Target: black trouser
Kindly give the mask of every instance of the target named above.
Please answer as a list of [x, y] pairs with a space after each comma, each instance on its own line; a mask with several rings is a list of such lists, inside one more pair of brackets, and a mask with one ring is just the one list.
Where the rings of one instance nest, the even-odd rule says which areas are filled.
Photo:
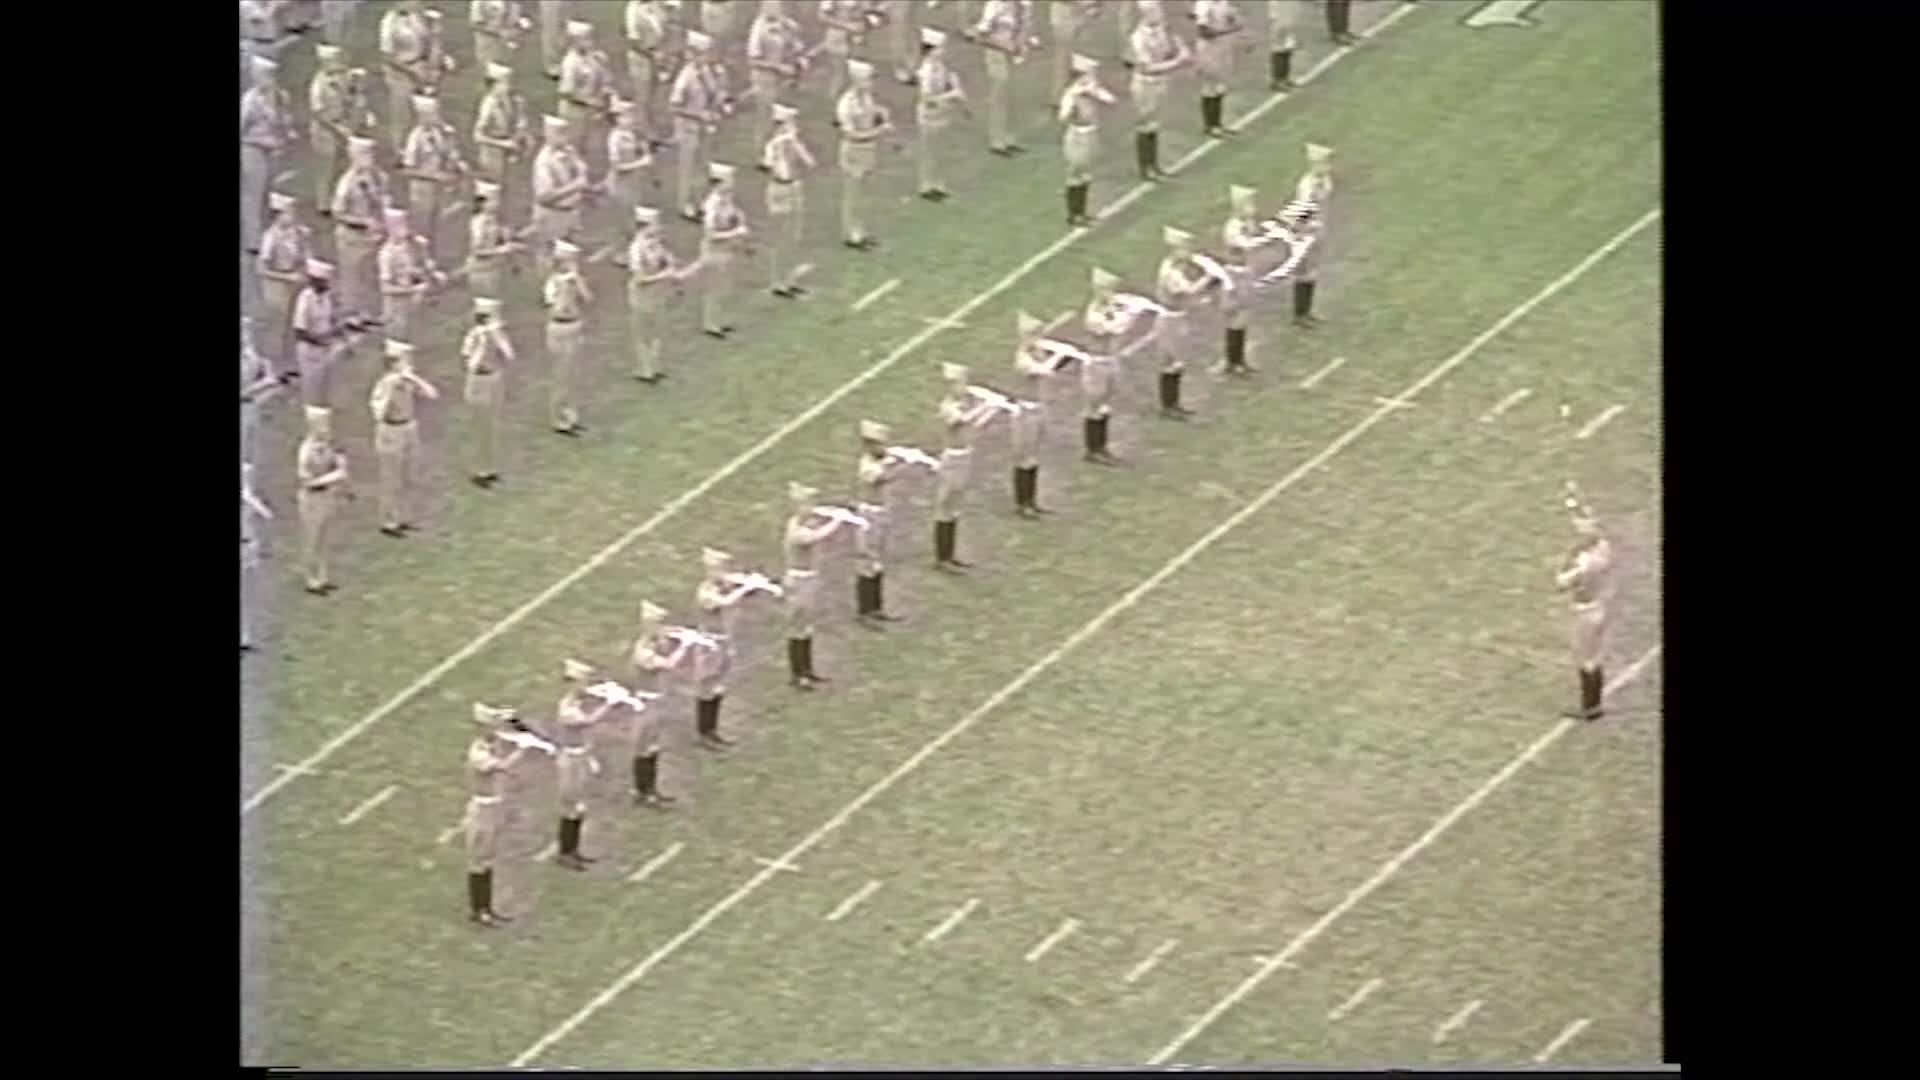
[[1326, 0], [1326, 20], [1330, 35], [1341, 36], [1348, 34], [1351, 8], [1351, 0]]

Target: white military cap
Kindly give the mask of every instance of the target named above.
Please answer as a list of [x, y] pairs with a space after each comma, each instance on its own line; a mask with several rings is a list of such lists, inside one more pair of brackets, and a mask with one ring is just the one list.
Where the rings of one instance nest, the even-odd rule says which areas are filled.
[[416, 113], [437, 113], [439, 106], [438, 98], [428, 94], [416, 94], [411, 96], [411, 104]]
[[1071, 71], [1076, 74], [1087, 74], [1098, 70], [1098, 61], [1082, 54], [1074, 53], [1071, 58]]
[[501, 308], [501, 301], [495, 298], [476, 296], [473, 300], [473, 306], [476, 313], [492, 315], [497, 314]]
[[731, 554], [721, 549], [707, 547], [702, 550], [702, 563], [705, 568], [711, 570], [721, 569], [728, 565], [732, 558]]
[[589, 21], [577, 20], [567, 20], [565, 28], [568, 36], [572, 38], [587, 38], [591, 36], [593, 27]]
[[873, 65], [869, 62], [857, 59], [848, 59], [847, 64], [847, 72], [850, 78], [857, 82], [871, 81], [874, 71]]
[[331, 410], [328, 406], [305, 406], [305, 419], [309, 427], [326, 423], [330, 420]]
[[577, 256], [580, 252], [580, 247], [567, 240], [558, 238], [553, 245], [553, 253], [556, 258], [571, 258]]
[[1016, 316], [1017, 333], [1024, 337], [1039, 333], [1044, 328], [1044, 323], [1038, 318], [1024, 311], [1019, 311]]
[[316, 58], [323, 63], [332, 63], [342, 58], [344, 54], [340, 46], [328, 44], [321, 44], [316, 46]]
[[708, 175], [710, 180], [716, 182], [731, 182], [735, 174], [735, 166], [713, 162], [709, 164]]
[[1251, 205], [1257, 193], [1256, 189], [1239, 185], [1229, 185], [1229, 196], [1231, 205], [1237, 208]]
[[1092, 287], [1098, 289], [1112, 288], [1118, 285], [1120, 280], [1118, 276], [1098, 267], [1091, 270], [1090, 279]]
[[643, 225], [653, 225], [659, 220], [659, 209], [645, 206], [635, 206], [634, 211], [634, 218], [637, 223]]
[[796, 120], [798, 113], [797, 107], [779, 103], [774, 103], [771, 110], [772, 118], [777, 122], [786, 122]]
[[567, 124], [567, 120], [555, 115], [547, 114], [542, 117], [543, 132], [550, 135], [563, 133]]
[[509, 80], [512, 74], [512, 67], [496, 62], [490, 62], [486, 65], [485, 72], [486, 78], [491, 81], [502, 82]]
[[942, 31], [932, 27], [923, 27], [920, 31], [920, 42], [926, 46], [937, 47], [943, 44], [947, 35]]
[[564, 659], [563, 664], [563, 677], [569, 681], [584, 681], [592, 676], [594, 670], [591, 665], [572, 659]]
[[324, 279], [332, 276], [334, 269], [333, 264], [324, 260], [316, 258], [309, 258], [306, 263], [305, 270], [307, 276]]
[[688, 30], [685, 36], [685, 43], [689, 49], [699, 52], [706, 52], [712, 46], [712, 39], [706, 34], [700, 31]]
[[496, 708], [480, 702], [475, 702], [472, 707], [471, 720], [474, 724], [485, 726], [491, 726], [503, 720], [512, 715], [511, 710]]
[[407, 211], [403, 209], [389, 207], [383, 210], [383, 224], [388, 231], [398, 231], [406, 229], [410, 223]]
[[862, 420], [859, 426], [859, 434], [862, 439], [877, 441], [885, 441], [891, 437], [891, 431], [885, 424], [871, 420]]
[[966, 380], [969, 374], [969, 370], [965, 365], [951, 362], [944, 362], [941, 368], [943, 377], [949, 381], [957, 382]]
[[498, 184], [483, 180], [475, 180], [474, 185], [474, 193], [477, 198], [493, 199], [497, 198], [500, 190]]
[[348, 140], [348, 148], [350, 153], [363, 154], [371, 154], [376, 146], [375, 142], [371, 137], [363, 136], [350, 136]]
[[650, 601], [643, 601], [640, 606], [640, 616], [642, 621], [650, 623], [661, 621], [669, 614], [666, 609]]
[[1171, 226], [1163, 226], [1163, 241], [1169, 245], [1176, 246], [1190, 243], [1193, 238], [1191, 233]]
[[1333, 149], [1327, 146], [1311, 143], [1305, 145], [1306, 157], [1310, 163], [1319, 164], [1329, 161], [1333, 155]]
[[683, 6], [684, 0], [660, 0], [661, 5], [671, 10], [677, 11]]
[[255, 56], [251, 59], [250, 68], [251, 74], [256, 77], [274, 74], [278, 69], [278, 64], [274, 61], [265, 57]]
[[268, 208], [275, 212], [283, 212], [293, 209], [296, 203], [295, 196], [278, 192], [273, 192], [268, 195]]
[[811, 500], [818, 495], [820, 489], [798, 482], [790, 482], [788, 490], [789, 499], [796, 502]]
[[424, 11], [424, 17], [431, 21], [436, 21], [442, 18], [442, 12], [437, 9], [428, 9]]
[[390, 358], [410, 356], [416, 348], [411, 344], [400, 340], [388, 339], [385, 342], [385, 355]]

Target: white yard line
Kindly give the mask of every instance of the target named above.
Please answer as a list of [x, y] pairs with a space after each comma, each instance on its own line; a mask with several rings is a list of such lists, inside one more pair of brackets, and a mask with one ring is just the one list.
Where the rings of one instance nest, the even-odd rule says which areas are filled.
[[1541, 1064], [1548, 1061], [1590, 1025], [1590, 1019], [1582, 1018], [1571, 1023], [1533, 1058], [1534, 1063]]
[[630, 883], [637, 883], [643, 881], [676, 856], [684, 846], [682, 842], [677, 842], [639, 868], [625, 879]]
[[1432, 1041], [1436, 1044], [1442, 1043], [1455, 1031], [1464, 1025], [1485, 1003], [1481, 1000], [1477, 999], [1470, 1002], [1436, 1029]]
[[[1241, 523], [1376, 426], [1393, 409], [1378, 408], [1179, 554], [955, 723], [853, 799], [781, 857], [792, 862], [816, 846], [866, 806], [1088, 639]], [[776, 871], [762, 870], [715, 904], [514, 1059], [512, 1067], [523, 1067], [548, 1049], [776, 875]], [[1493, 338], [1567, 286], [1661, 216], [1655, 208], [1436, 366], [1399, 396], [1410, 399], [1452, 371]]]
[[1388, 409], [1411, 408], [1415, 407], [1413, 402], [1406, 400], [1404, 396], [1391, 398], [1377, 395], [1373, 399], [1376, 404]]
[[880, 888], [882, 883], [876, 880], [869, 880], [865, 885], [844, 900], [830, 913], [825, 917], [826, 921], [837, 922], [843, 918], [874, 892]]
[[1626, 409], [1625, 405], [1616, 404], [1608, 408], [1585, 425], [1576, 433], [1575, 438], [1579, 440], [1584, 440], [1589, 438], [1605, 425]]
[[[927, 327], [755, 444], [647, 518], [415, 679], [410, 684], [323, 744], [302, 763], [302, 767], [324, 761], [406, 704], [591, 573], [615, 559], [643, 537], [737, 473], [941, 332], [943, 324]], [[1089, 230], [1079, 228], [1068, 231], [981, 293], [954, 310], [944, 322], [957, 323], [990, 302], [1075, 243]], [[288, 785], [296, 774], [283, 773], [243, 801], [240, 814], [244, 817]], [[1145, 195], [1156, 186], [1142, 182], [1100, 213], [1102, 217], [1111, 216]], [[1288, 96], [1279, 92], [1229, 126], [1240, 131]], [[1302, 76], [1300, 83], [1311, 81], [1352, 50], [1344, 48], [1329, 55]], [[1361, 34], [1370, 38], [1418, 6], [1406, 3]], [[1183, 157], [1180, 164], [1190, 163], [1211, 150], [1221, 140], [1207, 140]]]
[[458, 823], [442, 831], [436, 838], [436, 844], [444, 846], [462, 831], [465, 823]]
[[[1147, 1062], [1150, 1066], [1163, 1064], [1261, 985], [1274, 971], [1321, 936], [1337, 921], [1400, 871], [1406, 864], [1524, 767], [1577, 725], [1574, 720], [1563, 719], [1456, 806], [1440, 818], [1417, 840], [1382, 865], [1374, 874], [1290, 942], [1280, 953], [1243, 981]], [[1661, 651], [1661, 645], [1654, 646], [1605, 688], [1609, 694], [1634, 679]]]
[[1151, 953], [1132, 969], [1128, 972], [1123, 981], [1129, 984], [1135, 983], [1157, 965], [1162, 958], [1179, 944], [1177, 939], [1169, 939], [1154, 949]]
[[854, 312], [859, 312], [876, 302], [898, 287], [901, 283], [901, 279], [894, 278], [879, 286], [854, 302], [849, 309]]
[[1322, 380], [1347, 362], [1345, 357], [1337, 357], [1321, 369], [1301, 382], [1300, 386], [1304, 389], [1310, 389], [1317, 385]]
[[1056, 316], [1042, 327], [1042, 334], [1050, 334], [1055, 332], [1073, 318], [1079, 309], [1071, 308]]
[[1067, 918], [1059, 927], [1031, 949], [1024, 957], [1025, 962], [1032, 963], [1040, 959], [1060, 942], [1077, 930], [1080, 924], [1077, 919]]
[[1369, 996], [1383, 984], [1384, 979], [1376, 977], [1363, 984], [1352, 996], [1328, 1014], [1327, 1019], [1331, 1022], [1337, 1022], [1349, 1014]]
[[939, 924], [927, 932], [921, 939], [922, 943], [932, 943], [943, 937], [968, 916], [978, 905], [980, 901], [976, 898], [970, 898]]
[[398, 790], [398, 785], [390, 785], [369, 798], [339, 820], [339, 824], [343, 826], [352, 825], [389, 798]]
[[792, 872], [797, 873], [801, 869], [797, 866], [777, 859], [768, 859], [756, 856], [753, 861], [759, 864], [778, 871]]
[[1504, 398], [1485, 414], [1480, 417], [1480, 423], [1490, 423], [1530, 396], [1533, 391], [1529, 388], [1522, 388], [1513, 392]]

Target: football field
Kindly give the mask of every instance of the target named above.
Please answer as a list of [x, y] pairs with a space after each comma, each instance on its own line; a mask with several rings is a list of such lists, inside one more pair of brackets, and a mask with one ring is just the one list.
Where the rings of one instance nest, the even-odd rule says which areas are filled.
[[[501, 487], [483, 494], [464, 482], [473, 431], [458, 392], [459, 293], [428, 315], [417, 365], [443, 392], [426, 411], [423, 531], [401, 543], [379, 536], [369, 496], [346, 512], [330, 599], [300, 591], [290, 481], [298, 415], [272, 417], [261, 486], [280, 514], [262, 654], [245, 661], [242, 727], [243, 1055], [248, 1063], [348, 1067], [536, 1065], [629, 1068], [1062, 1064], [1648, 1064], [1660, 1058], [1661, 173], [1657, 10], [1642, 0], [1357, 3], [1356, 29], [1391, 24], [1336, 54], [1311, 10], [1294, 70], [1311, 82], [1276, 100], [1259, 49], [1242, 56], [1228, 117], [1252, 115], [1235, 140], [1202, 143], [1191, 76], [1175, 81], [1160, 151], [1177, 178], [1136, 191], [1127, 109], [1108, 114], [1092, 206], [1117, 206], [1093, 230], [1066, 232], [1045, 55], [1019, 70], [1013, 123], [1032, 152], [1012, 162], [986, 154], [980, 124], [957, 126], [945, 205], [915, 200], [910, 155], [877, 177], [875, 254], [839, 247], [833, 169], [809, 186], [809, 297], [795, 305], [743, 287], [731, 345], [701, 338], [691, 302], [675, 312], [661, 386], [631, 382], [620, 270], [594, 263], [581, 441], [547, 435], [541, 322], [529, 269], [506, 300], [519, 351]], [[550, 717], [567, 656], [623, 676], [642, 598], [687, 614], [707, 544], [774, 573], [789, 480], [849, 492], [860, 418], [890, 422], [900, 442], [935, 446], [940, 361], [971, 363], [978, 381], [1009, 385], [1015, 311], [1077, 315], [1094, 265], [1147, 293], [1170, 224], [1217, 251], [1229, 183], [1259, 187], [1263, 212], [1288, 198], [1308, 140], [1336, 146], [1338, 186], [1312, 332], [1290, 325], [1287, 289], [1263, 301], [1252, 330], [1254, 379], [1216, 376], [1217, 318], [1198, 317], [1183, 425], [1156, 416], [1152, 358], [1128, 360], [1112, 436], [1122, 469], [1082, 464], [1075, 379], [1056, 387], [1038, 523], [1013, 515], [1004, 428], [986, 430], [960, 535], [967, 576], [932, 570], [929, 482], [898, 493], [887, 604], [907, 619], [881, 634], [855, 625], [851, 557], [828, 561], [816, 660], [832, 683], [807, 696], [787, 688], [778, 608], [749, 603], [723, 723], [740, 745], [721, 758], [696, 748], [690, 705], [674, 701], [664, 783], [683, 802], [667, 815], [629, 805], [626, 744], [607, 738], [583, 849], [600, 860], [582, 875], [544, 861], [556, 823], [552, 768], [536, 760], [514, 776], [494, 897], [510, 926], [482, 932], [465, 921], [460, 821], [473, 700]], [[1614, 541], [1618, 578], [1605, 721], [1575, 724], [1566, 606], [1551, 582], [1572, 538], [1559, 497], [1576, 479]], [[367, 355], [342, 395], [338, 429], [372, 495]], [[834, 147], [816, 86], [806, 134], [824, 163]], [[463, 128], [477, 88], [464, 71], [447, 94]], [[621, 4], [575, 4], [615, 41]], [[980, 58], [970, 49], [956, 63], [982, 113]], [[537, 103], [552, 90], [523, 55], [518, 78]], [[742, 169], [742, 205], [761, 218], [760, 178]], [[288, 86], [305, 86], [311, 51], [288, 59]], [[690, 259], [694, 227], [674, 222], [671, 246]], [[355, 54], [369, 57], [376, 15], [365, 11]], [[910, 114], [906, 89], [882, 82], [897, 115]], [[617, 239], [603, 214], [589, 252]]]

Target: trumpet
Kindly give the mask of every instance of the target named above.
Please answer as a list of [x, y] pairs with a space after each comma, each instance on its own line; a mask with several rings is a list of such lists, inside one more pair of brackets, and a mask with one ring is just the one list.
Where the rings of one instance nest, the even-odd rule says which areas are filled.
[[886, 456], [889, 460], [910, 464], [920, 465], [936, 471], [941, 467], [938, 459], [916, 448], [903, 446], [887, 447]]
[[872, 522], [849, 508], [830, 504], [812, 507], [810, 513], [815, 516], [864, 530], [870, 528]]
[[722, 580], [731, 585], [743, 588], [751, 592], [762, 592], [777, 598], [784, 596], [784, 589], [761, 572], [736, 572], [727, 574]]

